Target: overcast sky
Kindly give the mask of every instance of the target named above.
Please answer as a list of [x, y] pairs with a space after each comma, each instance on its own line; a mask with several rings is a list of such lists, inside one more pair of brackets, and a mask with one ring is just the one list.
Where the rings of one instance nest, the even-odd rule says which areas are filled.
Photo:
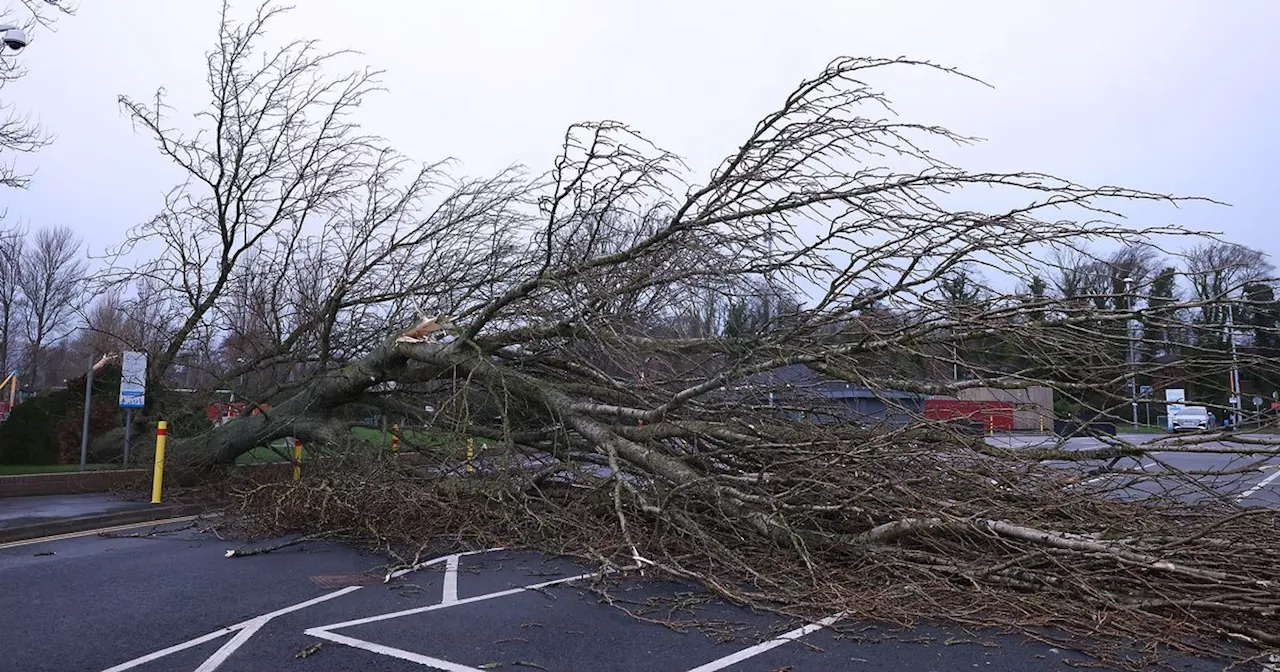
[[[724, 1], [470, 2], [299, 0], [297, 9], [274, 26], [273, 39], [320, 37], [326, 47], [359, 49], [369, 64], [384, 70], [387, 89], [361, 109], [367, 127], [416, 160], [457, 157], [473, 176], [519, 162], [540, 171], [550, 166], [565, 126], [575, 121], [606, 118], [626, 121], [666, 148], [685, 156], [696, 174], [704, 175], [799, 82], [839, 55], [906, 56], [954, 65], [995, 87], [909, 75], [877, 80], [911, 120], [936, 123], [988, 140], [958, 156], [969, 169], [1044, 170], [1078, 181], [1211, 197], [1231, 203], [1231, 208], [1197, 206], [1160, 212], [1158, 221], [1223, 232], [1238, 241], [1280, 256], [1276, 159], [1280, 152], [1276, 112], [1280, 97], [1280, 3], [1272, 0], [1105, 2]], [[67, 224], [78, 230], [96, 252], [159, 210], [161, 194], [178, 179], [145, 136], [135, 134], [116, 103], [118, 94], [145, 96], [164, 86], [178, 110], [187, 114], [205, 103], [203, 56], [215, 41], [219, 3], [212, 0], [81, 0], [78, 15], [61, 19], [56, 33], [39, 34], [20, 56], [30, 67], [28, 78], [4, 90], [6, 101], [37, 114], [58, 142], [23, 165], [39, 170], [29, 191], [0, 191], [0, 207], [27, 225]], [[255, 3], [236, 3], [245, 14]]]

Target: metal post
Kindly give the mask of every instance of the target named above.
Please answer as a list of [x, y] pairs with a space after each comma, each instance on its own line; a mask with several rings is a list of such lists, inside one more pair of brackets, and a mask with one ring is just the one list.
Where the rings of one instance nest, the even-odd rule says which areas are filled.
[[85, 398], [85, 406], [83, 414], [81, 450], [79, 470], [83, 472], [87, 467], [87, 453], [89, 438], [90, 417], [92, 386], [94, 374], [94, 359], [91, 355], [86, 379]]
[[1228, 312], [1227, 327], [1231, 350], [1232, 364], [1229, 383], [1231, 387], [1231, 404], [1234, 410], [1233, 427], [1238, 427], [1240, 423], [1241, 397], [1237, 350], [1234, 333], [1233, 304], [1228, 300]]
[[127, 468], [130, 457], [130, 450], [132, 419], [132, 408], [125, 408], [125, 415], [124, 437], [123, 458], [123, 467]]
[[152, 504], [159, 504], [162, 500], [162, 491], [165, 449], [167, 433], [167, 421], [158, 421], [157, 432], [154, 468], [153, 475]]
[[[1137, 361], [1135, 349], [1135, 338], [1134, 319], [1130, 317], [1126, 319], [1128, 342], [1129, 381], [1131, 401], [1132, 424], [1136, 431], [1138, 425], [1137, 384], [1136, 380], [1137, 370]], [[1124, 278], [1126, 298], [1126, 308], [1132, 313], [1134, 303], [1132, 294], [1133, 278]]]

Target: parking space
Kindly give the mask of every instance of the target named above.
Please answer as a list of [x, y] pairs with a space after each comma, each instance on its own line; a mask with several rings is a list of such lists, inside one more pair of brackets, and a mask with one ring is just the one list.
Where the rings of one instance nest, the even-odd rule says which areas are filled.
[[[388, 578], [386, 560], [337, 544], [309, 542], [264, 555], [227, 559], [225, 550], [239, 546], [191, 528], [146, 535], [150, 528], [137, 528], [144, 536], [125, 538], [89, 537], [0, 549], [0, 580], [6, 587], [0, 625], [7, 647], [0, 669], [110, 672], [311, 670], [332, 671], [616, 670], [689, 672], [842, 671], [854, 669], [904, 669], [1065, 670], [1086, 661], [1081, 656], [1008, 634], [925, 627], [904, 630], [871, 623], [861, 614], [799, 622], [730, 605], [692, 587], [632, 576], [600, 575], [593, 567], [532, 553], [503, 550], [439, 556]], [[1210, 662], [1185, 669], [1218, 669]]]
[[[1081, 478], [1074, 487], [1105, 491], [1119, 497], [1131, 499], [1161, 497], [1186, 502], [1214, 499], [1246, 507], [1257, 506], [1280, 507], [1280, 456], [1195, 453], [1160, 450], [1153, 445], [1153, 450], [1144, 456], [1110, 461], [1086, 461], [1052, 462], [1054, 466], [1079, 474]], [[998, 435], [987, 439], [993, 445], [1015, 448], [1049, 447], [1058, 445], [1057, 438], [1040, 435]], [[1100, 439], [1079, 437], [1062, 442], [1061, 447], [1067, 450], [1086, 450], [1105, 446]], [[1117, 439], [1137, 445], [1156, 444], [1169, 438], [1163, 435], [1121, 434]], [[1119, 471], [1124, 473], [1095, 473], [1100, 469]], [[1217, 445], [1232, 446], [1229, 441]]]

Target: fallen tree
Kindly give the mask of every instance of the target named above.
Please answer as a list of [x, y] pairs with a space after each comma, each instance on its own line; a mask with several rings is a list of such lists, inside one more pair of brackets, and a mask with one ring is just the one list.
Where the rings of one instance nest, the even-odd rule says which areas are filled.
[[[407, 471], [374, 460], [298, 485], [264, 486], [244, 494], [247, 509], [279, 529], [348, 530], [397, 552], [442, 536], [528, 545], [693, 578], [730, 597], [804, 616], [942, 617], [965, 622], [1050, 626], [1106, 644], [1144, 642], [1237, 657], [1227, 642], [1277, 647], [1276, 512], [1158, 498], [1130, 503], [1072, 486], [1072, 475], [1041, 460], [1099, 460], [1144, 453], [1130, 444], [1084, 455], [1065, 450], [1019, 453], [934, 426], [827, 420], [841, 413], [833, 396], [788, 384], [776, 372], [800, 367], [867, 390], [950, 395], [967, 388], [1045, 386], [1098, 407], [1125, 402], [1125, 377], [1144, 364], [1123, 358], [1132, 319], [1156, 325], [1174, 309], [1140, 307], [1114, 290], [1057, 298], [984, 286], [980, 302], [938, 297], [939, 286], [976, 266], [1023, 278], [1045, 271], [1052, 252], [1191, 236], [1182, 229], [1115, 224], [1127, 202], [1178, 202], [1170, 196], [1115, 187], [1088, 187], [1038, 172], [972, 173], [943, 159], [948, 149], [971, 141], [942, 127], [900, 120], [870, 80], [883, 71], [910, 67], [963, 78], [949, 68], [905, 59], [840, 58], [788, 95], [703, 182], [689, 182], [681, 161], [619, 122], [574, 125], [550, 174], [454, 180], [442, 164], [417, 168], [362, 132], [349, 115], [378, 83], [372, 73], [325, 74], [336, 57], [299, 42], [259, 58], [255, 45], [276, 11], [265, 7], [245, 25], [226, 17], [209, 63], [209, 135], [169, 127], [162, 104], [124, 100], [134, 119], [189, 176], [157, 218], [135, 230], [121, 252], [161, 247], [150, 264], [116, 263], [101, 282], [133, 289], [167, 337], [152, 359], [150, 378], [162, 384], [180, 367], [202, 371], [207, 389], [258, 381], [240, 392], [261, 410], [199, 435], [170, 437], [171, 450], [184, 470], [208, 469], [273, 440], [296, 436], [313, 447], [369, 457], [386, 449], [352, 434], [364, 414], [402, 419], [403, 452], [422, 448], [427, 468]], [[997, 364], [957, 354], [976, 343], [1005, 353]], [[462, 471], [466, 439], [482, 449], [477, 473]], [[966, 381], [933, 372], [965, 366]], [[1277, 449], [1264, 439], [1249, 449], [1262, 455]]]

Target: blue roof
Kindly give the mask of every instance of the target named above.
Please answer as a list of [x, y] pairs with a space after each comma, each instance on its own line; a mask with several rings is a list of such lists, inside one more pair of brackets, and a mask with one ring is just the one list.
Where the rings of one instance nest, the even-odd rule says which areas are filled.
[[921, 400], [926, 399], [928, 395], [889, 389], [874, 389], [861, 385], [823, 377], [802, 364], [795, 364], [749, 376], [744, 383], [764, 388], [779, 387], [810, 391], [828, 398], [840, 399], [861, 398], [900, 399]]

